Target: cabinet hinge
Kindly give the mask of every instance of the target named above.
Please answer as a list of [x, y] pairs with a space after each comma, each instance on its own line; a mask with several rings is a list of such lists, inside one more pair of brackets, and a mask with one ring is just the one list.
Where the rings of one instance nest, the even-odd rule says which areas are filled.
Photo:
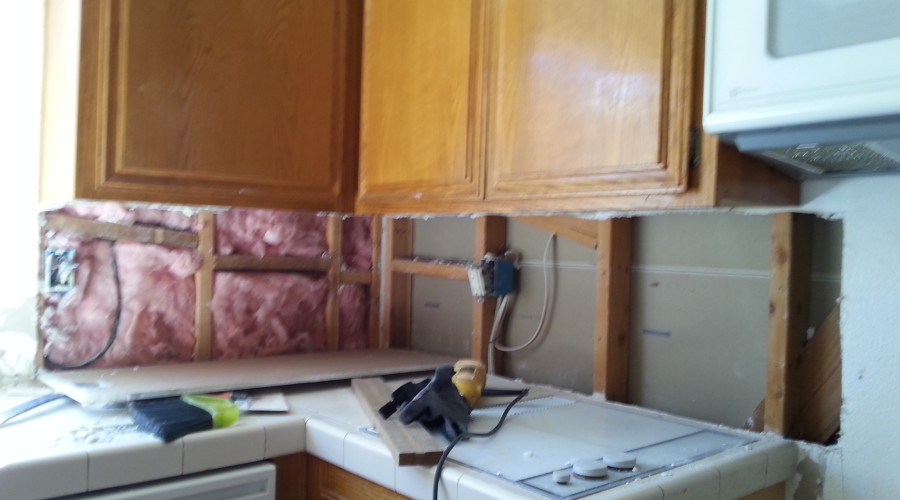
[[690, 130], [689, 139], [689, 169], [694, 170], [700, 166], [701, 161], [702, 145], [701, 147], [702, 132], [701, 128], [697, 126], [692, 126]]

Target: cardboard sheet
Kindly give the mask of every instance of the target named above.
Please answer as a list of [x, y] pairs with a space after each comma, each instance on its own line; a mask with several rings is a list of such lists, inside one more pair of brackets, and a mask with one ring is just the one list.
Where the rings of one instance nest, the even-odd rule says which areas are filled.
[[429, 371], [440, 365], [455, 363], [455, 358], [406, 350], [384, 349], [380, 350], [360, 350], [281, 356], [263, 358], [172, 364], [147, 367], [40, 372], [38, 377], [43, 383], [88, 407], [109, 406], [135, 400], [169, 396], [289, 385], [349, 379], [354, 378]]

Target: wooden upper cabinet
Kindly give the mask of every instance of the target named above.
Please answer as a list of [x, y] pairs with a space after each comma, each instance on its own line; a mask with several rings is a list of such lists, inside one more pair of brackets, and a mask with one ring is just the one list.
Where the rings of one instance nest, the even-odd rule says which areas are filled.
[[705, 6], [703, 0], [445, 0], [437, 3], [411, 0], [367, 0], [365, 19], [359, 209], [395, 213], [545, 212], [702, 207], [733, 204], [796, 204], [798, 184], [764, 165], [739, 154], [700, 132]]
[[361, 1], [352, 0], [86, 0], [82, 2], [77, 134], [77, 154], [73, 196], [88, 198], [326, 210], [353, 210], [357, 172], [359, 65], [361, 30]]
[[686, 1], [677, 3], [660, 0], [569, 0], [562, 2], [539, 0], [502, 0], [489, 2], [492, 35], [489, 49], [491, 73], [488, 97], [487, 199], [588, 196], [609, 193], [677, 192], [686, 189], [687, 157], [685, 153], [689, 140], [688, 101], [690, 81], [677, 65], [692, 54], [690, 46], [673, 47], [668, 34], [685, 28], [694, 15]]
[[439, 200], [475, 200], [481, 198], [481, 164], [477, 155], [480, 148], [477, 132], [481, 79], [481, 3], [473, 0], [426, 1], [418, 0], [368, 0], [365, 8], [360, 164], [361, 203], [379, 205], [399, 200], [418, 200], [423, 203]]

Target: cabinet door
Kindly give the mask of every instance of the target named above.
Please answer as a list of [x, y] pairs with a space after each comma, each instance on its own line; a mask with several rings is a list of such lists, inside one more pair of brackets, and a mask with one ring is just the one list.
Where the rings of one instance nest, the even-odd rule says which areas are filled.
[[83, 15], [77, 196], [133, 200], [318, 209], [346, 209], [352, 207], [355, 181], [359, 41], [361, 34], [361, 4], [352, 0], [84, 0]]
[[477, 199], [481, 197], [479, 123], [482, 37], [483, 26], [481, 2], [474, 0], [368, 0], [365, 8], [360, 161], [360, 208], [381, 209], [391, 206], [426, 208], [429, 201]]
[[[680, 192], [686, 189], [690, 116], [692, 108], [690, 45], [677, 38], [690, 31], [695, 14], [693, 0], [490, 0], [488, 16], [490, 56], [489, 66], [495, 68], [490, 82], [487, 145], [487, 200], [550, 199], [671, 192]], [[596, 207], [603, 207], [602, 199], [595, 200]]]
[[308, 458], [306, 500], [355, 500], [359, 499], [374, 500], [405, 500], [406, 497], [351, 473], [316, 457], [310, 455]]

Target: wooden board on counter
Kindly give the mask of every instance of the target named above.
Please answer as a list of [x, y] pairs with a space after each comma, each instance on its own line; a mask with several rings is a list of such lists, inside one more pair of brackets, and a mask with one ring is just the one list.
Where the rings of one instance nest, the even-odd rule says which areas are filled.
[[108, 406], [135, 400], [195, 393], [205, 393], [351, 379], [355, 378], [430, 371], [443, 364], [454, 364], [456, 358], [398, 349], [375, 349], [291, 355], [262, 358], [186, 363], [143, 367], [62, 371], [41, 371], [38, 376], [42, 382], [86, 406]]
[[398, 466], [424, 465], [429, 466], [437, 464], [443, 452], [443, 448], [419, 422], [413, 422], [408, 425], [401, 423], [398, 412], [385, 419], [379, 412], [380, 407], [392, 399], [392, 391], [381, 378], [372, 377], [351, 380], [351, 386], [361, 406], [378, 430], [379, 435], [394, 457]]

